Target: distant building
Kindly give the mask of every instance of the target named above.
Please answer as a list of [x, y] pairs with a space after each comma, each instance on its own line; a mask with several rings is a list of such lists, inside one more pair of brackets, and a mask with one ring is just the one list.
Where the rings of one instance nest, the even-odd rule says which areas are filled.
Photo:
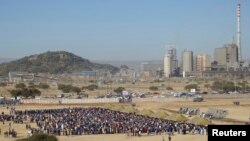
[[171, 71], [171, 74], [174, 75], [174, 73], [177, 69], [178, 67], [177, 52], [175, 47], [173, 46], [172, 46], [168, 49], [168, 53], [170, 56]]
[[97, 75], [97, 71], [81, 71], [80, 74], [81, 76], [88, 77], [96, 77]]
[[186, 72], [190, 72], [193, 71], [193, 52], [188, 50], [184, 50], [182, 54], [182, 60], [183, 58], [182, 63], [182, 71]]
[[34, 81], [34, 77], [35, 78], [33, 73], [23, 72], [9, 72], [8, 76], [9, 78], [9, 82], [14, 83], [25, 82], [30, 81]]
[[138, 73], [135, 73], [137, 72], [133, 69], [127, 68], [129, 69], [125, 68], [121, 68], [119, 72], [115, 74], [115, 77], [118, 81], [123, 82], [135, 82], [139, 76], [138, 77]]
[[150, 61], [145, 61], [147, 62], [143, 62], [141, 65], [141, 71], [144, 72], [156, 72], [163, 69], [163, 64], [159, 63], [157, 63]]
[[193, 71], [196, 71], [197, 66], [197, 62], [195, 61], [197, 61], [195, 56], [194, 58], [193, 56]]
[[196, 71], [199, 72], [206, 71], [211, 69], [211, 57], [209, 55], [205, 54], [201, 55], [197, 55], [196, 58]]
[[166, 54], [164, 57], [164, 76], [166, 77], [170, 77], [171, 71], [171, 59], [169, 54]]
[[163, 77], [161, 73], [163, 69], [163, 64], [159, 62], [155, 61], [154, 62], [152, 61], [148, 61], [141, 63], [141, 76], [145, 78], [154, 77], [154, 78], [159, 77], [159, 78]]
[[218, 78], [226, 79], [224, 78], [233, 79], [244, 79], [242, 78], [247, 79], [249, 79], [250, 77], [250, 68], [242, 68], [245, 70], [222, 70], [224, 69], [215, 71], [208, 70], [210, 71], [194, 72], [196, 71], [192, 72], [185, 72], [185, 73], [184, 77], [189, 78], [205, 78], [209, 79]]
[[5, 76], [0, 76], [0, 83], [8, 82], [8, 78]]
[[88, 80], [96, 80], [97, 76], [98, 76], [98, 72], [96, 71], [79, 71], [81, 72], [77, 72], [73, 73], [75, 78], [76, 77], [82, 78]]
[[177, 75], [175, 74], [177, 69], [178, 69], [178, 62], [177, 57], [176, 48], [175, 48], [171, 46], [168, 50], [164, 57], [164, 76], [166, 77], [170, 77], [174, 75]]
[[227, 69], [233, 67], [233, 68], [237, 68], [238, 64], [238, 48], [236, 44], [227, 44], [225, 45], [221, 48], [215, 48], [214, 57], [215, 61], [217, 62], [219, 66], [223, 66]]

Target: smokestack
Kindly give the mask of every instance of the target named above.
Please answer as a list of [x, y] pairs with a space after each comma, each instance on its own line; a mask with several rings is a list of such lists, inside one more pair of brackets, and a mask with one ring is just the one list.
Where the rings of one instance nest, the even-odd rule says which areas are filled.
[[240, 4], [238, 4], [237, 7], [237, 39], [238, 53], [238, 60], [239, 62], [242, 61], [241, 50], [241, 39], [240, 35], [241, 37], [240, 24]]

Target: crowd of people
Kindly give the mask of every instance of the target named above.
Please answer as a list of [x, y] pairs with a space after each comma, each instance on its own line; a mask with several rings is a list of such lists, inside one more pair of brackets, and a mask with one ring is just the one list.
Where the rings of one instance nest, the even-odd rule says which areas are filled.
[[32, 130], [31, 133], [38, 132], [56, 135], [73, 135], [96, 134], [111, 134], [126, 133], [129, 135], [139, 136], [143, 133], [149, 135], [154, 134], [158, 134], [167, 133], [172, 134], [177, 131], [179, 134], [194, 133], [206, 134], [208, 128], [204, 126], [198, 126], [193, 124], [182, 122], [177, 122], [169, 120], [150, 117], [136, 114], [137, 113], [127, 113], [101, 108], [65, 108], [63, 109], [32, 110], [17, 111], [12, 115], [6, 115], [2, 114], [0, 117], [0, 120], [4, 122], [6, 120], [13, 121], [16, 123], [24, 123], [35, 122], [39, 128], [29, 128]]

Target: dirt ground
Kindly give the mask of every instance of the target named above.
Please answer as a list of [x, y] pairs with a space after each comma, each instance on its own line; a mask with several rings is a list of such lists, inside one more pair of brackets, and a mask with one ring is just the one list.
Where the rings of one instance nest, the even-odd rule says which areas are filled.
[[[193, 102], [189, 100], [179, 100], [177, 99], [165, 101], [152, 101], [136, 102], [136, 109], [150, 109], [154, 111], [163, 110], [170, 114], [175, 112], [181, 107], [193, 107], [200, 108], [201, 112], [206, 112], [210, 108], [222, 109], [227, 110], [229, 114], [227, 115], [225, 119], [221, 120], [212, 120], [212, 123], [217, 124], [243, 124], [249, 121], [250, 113], [250, 97], [240, 98], [235, 97], [225, 96], [225, 98], [221, 97], [217, 98], [205, 98], [203, 102]], [[116, 140], [123, 141], [162, 141], [163, 136], [166, 141], [168, 136], [166, 135], [161, 135], [147, 136], [145, 135], [141, 137], [129, 137], [123, 133], [118, 135], [92, 135], [72, 136], [70, 137], [66, 136], [58, 137], [59, 141], [80, 141], [78, 140], [85, 141], [118, 141]], [[103, 107], [107, 104], [89, 104], [87, 105], [24, 105], [16, 106], [16, 110], [33, 109], [45, 109], [58, 108], [76, 107], [98, 106]], [[176, 135], [172, 137], [172, 141], [183, 141], [181, 140], [190, 141], [207, 141], [207, 135]], [[13, 124], [12, 122], [12, 126], [17, 132], [18, 138], [22, 138], [27, 136], [27, 131], [25, 128], [25, 124]], [[0, 136], [0, 141], [13, 141], [16, 139], [4, 137], [3, 132], [8, 130], [9, 126], [9, 123], [0, 123], [0, 128], [2, 132]], [[0, 107], [0, 112], [8, 113], [9, 111], [4, 107]], [[239, 101], [240, 105], [238, 106], [234, 105], [232, 101]], [[31, 124], [32, 127], [35, 127], [35, 124]], [[127, 103], [122, 105], [128, 105]], [[120, 103], [116, 105], [121, 105]]]

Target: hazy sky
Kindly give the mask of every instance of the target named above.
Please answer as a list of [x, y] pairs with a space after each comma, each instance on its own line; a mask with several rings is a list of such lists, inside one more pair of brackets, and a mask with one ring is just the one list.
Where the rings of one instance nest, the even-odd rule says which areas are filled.
[[[0, 57], [17, 58], [33, 54], [41, 53], [49, 50], [54, 51], [62, 50], [71, 52], [88, 59], [101, 60], [155, 60], [163, 59], [166, 45], [172, 43], [176, 44], [178, 55], [186, 48], [194, 51], [194, 54], [207, 53], [213, 56], [214, 48], [223, 46], [224, 44], [232, 42], [232, 36], [236, 36], [236, 7], [238, 0], [38, 0], [0, 0]], [[241, 0], [242, 42], [242, 46], [243, 58], [250, 58], [250, 1], [246, 0]]]

